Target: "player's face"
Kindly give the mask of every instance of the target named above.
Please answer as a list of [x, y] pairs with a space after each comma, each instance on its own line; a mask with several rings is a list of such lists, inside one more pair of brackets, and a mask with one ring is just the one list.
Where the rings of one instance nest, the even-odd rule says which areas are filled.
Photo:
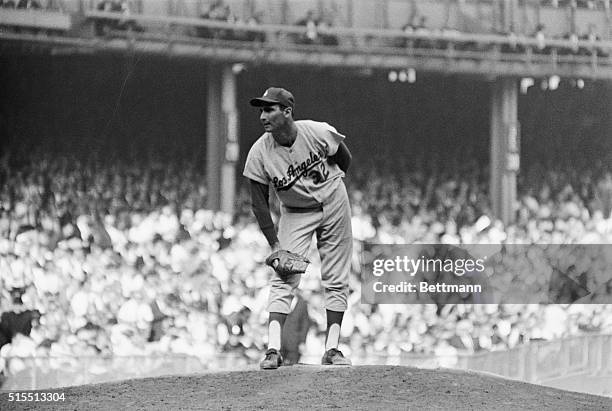
[[266, 132], [273, 132], [278, 130], [284, 127], [287, 121], [287, 117], [288, 115], [285, 108], [279, 105], [273, 105], [261, 107], [260, 114], [260, 120]]

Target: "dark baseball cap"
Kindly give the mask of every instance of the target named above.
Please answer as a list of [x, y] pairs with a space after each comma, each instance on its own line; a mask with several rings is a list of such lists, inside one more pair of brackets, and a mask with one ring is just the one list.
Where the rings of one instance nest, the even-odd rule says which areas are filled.
[[256, 107], [268, 106], [276, 104], [279, 104], [293, 109], [295, 104], [294, 98], [291, 92], [290, 92], [285, 89], [277, 87], [269, 87], [264, 93], [262, 97], [254, 98], [250, 100], [250, 105]]

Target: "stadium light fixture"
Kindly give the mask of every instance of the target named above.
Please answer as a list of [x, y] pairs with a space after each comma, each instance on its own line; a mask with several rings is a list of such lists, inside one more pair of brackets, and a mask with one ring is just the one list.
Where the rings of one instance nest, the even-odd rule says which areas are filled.
[[388, 79], [390, 82], [394, 82], [397, 81], [398, 77], [398, 73], [397, 72], [392, 70], [388, 74]]
[[406, 82], [408, 80], [408, 76], [405, 70], [401, 70], [398, 75], [398, 78], [400, 82]]
[[520, 89], [522, 94], [527, 94], [528, 89], [534, 85], [534, 79], [530, 77], [526, 77], [528, 78], [522, 78], [520, 84]]
[[556, 75], [554, 75], [550, 77], [548, 81], [548, 86], [551, 91], [553, 91], [557, 89], [559, 85], [560, 81], [560, 77]]
[[232, 65], [232, 72], [236, 75], [246, 70], [246, 68], [245, 64], [241, 63], [236, 63]]
[[408, 82], [411, 83], [411, 84], [416, 82], [416, 70], [413, 68], [409, 68], [407, 71], [408, 78]]

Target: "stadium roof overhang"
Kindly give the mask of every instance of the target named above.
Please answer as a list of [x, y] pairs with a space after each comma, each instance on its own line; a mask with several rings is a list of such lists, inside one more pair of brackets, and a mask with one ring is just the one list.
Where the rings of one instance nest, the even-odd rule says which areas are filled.
[[[368, 70], [413, 68], [422, 72], [476, 76], [485, 78], [559, 75], [557, 76], [612, 80], [612, 42], [601, 41], [594, 43], [581, 40], [573, 43], [566, 40], [546, 40], [547, 52], [538, 52], [539, 44], [535, 38], [514, 36], [458, 33], [405, 33], [399, 30], [385, 30], [342, 28], [327, 29], [324, 34], [338, 38], [338, 44], [333, 46], [297, 44], [292, 39], [303, 33], [304, 27], [279, 25], [260, 25], [244, 29], [262, 36], [266, 41], [224, 40], [217, 38], [201, 38], [193, 35], [193, 30], [200, 28], [211, 30], [236, 30], [236, 25], [200, 19], [141, 15], [132, 15], [130, 19], [148, 30], [140, 31], [115, 31], [103, 37], [92, 37], [86, 29], [76, 33], [50, 34], [30, 34], [26, 31], [16, 32], [6, 31], [0, 32], [0, 49], [4, 54], [41, 52], [56, 55], [68, 55], [114, 53], [130, 53], [200, 59], [219, 62], [328, 68]], [[121, 19], [115, 13], [89, 12], [83, 17], [90, 22], [100, 19]], [[572, 48], [583, 52], [571, 52]]]

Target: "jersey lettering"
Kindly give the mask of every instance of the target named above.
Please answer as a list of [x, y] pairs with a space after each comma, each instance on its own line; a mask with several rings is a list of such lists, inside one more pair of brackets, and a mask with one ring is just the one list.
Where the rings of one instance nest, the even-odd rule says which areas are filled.
[[323, 162], [324, 153], [320, 151], [317, 154], [311, 151], [308, 158], [300, 163], [292, 164], [288, 166], [285, 177], [273, 177], [272, 182], [275, 189], [280, 190], [289, 190], [301, 177], [306, 176], [313, 180], [314, 184], [319, 184], [327, 180], [329, 173]]
[[299, 207], [304, 204], [320, 203], [331, 194], [337, 185], [337, 179], [344, 175], [338, 166], [327, 162], [328, 154], [336, 152], [338, 145], [345, 137], [328, 124], [309, 120], [299, 120], [295, 122], [298, 129], [298, 135], [291, 149], [279, 146], [270, 133], [263, 134], [257, 141], [249, 152], [243, 174], [251, 179], [270, 186], [278, 193], [280, 201], [287, 206]]

